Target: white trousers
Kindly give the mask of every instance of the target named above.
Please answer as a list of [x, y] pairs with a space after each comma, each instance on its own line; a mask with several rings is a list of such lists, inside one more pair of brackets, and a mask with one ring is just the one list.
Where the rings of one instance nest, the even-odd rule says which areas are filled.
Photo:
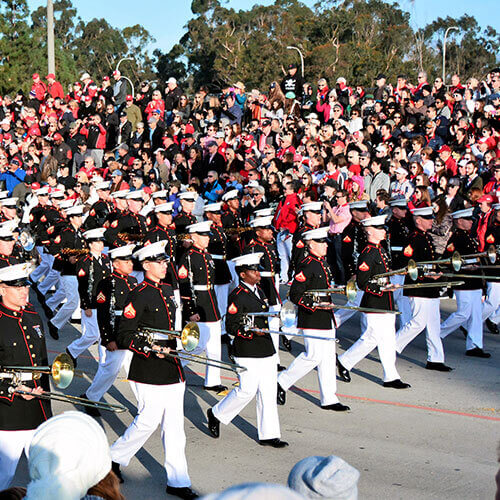
[[40, 264], [36, 268], [30, 275], [31, 280], [36, 283], [43, 276], [47, 276], [52, 267], [52, 264], [54, 257], [49, 254], [44, 252], [44, 246], [36, 246], [36, 250], [37, 250], [40, 257]]
[[339, 356], [339, 360], [344, 367], [350, 371], [357, 363], [363, 359], [376, 347], [377, 347], [384, 374], [384, 382], [392, 381], [400, 378], [395, 366], [396, 358], [395, 323], [395, 315], [387, 313], [369, 313], [365, 314], [367, 327], [362, 334], [358, 341], [351, 346], [345, 353]]
[[[399, 315], [400, 327], [404, 325], [409, 322], [412, 317], [412, 314], [409, 297], [405, 296], [402, 288], [394, 290], [393, 294], [394, 300], [397, 305], [398, 310], [401, 314]], [[403, 285], [405, 281], [405, 275], [395, 275], [390, 277], [390, 283], [398, 285]]]
[[288, 283], [288, 273], [290, 262], [293, 243], [292, 244], [293, 235], [287, 232], [281, 231], [277, 236], [277, 249], [280, 261], [281, 270], [280, 271], [280, 279], [281, 283]]
[[159, 425], [161, 425], [161, 435], [165, 456], [164, 466], [167, 474], [167, 485], [174, 487], [188, 487], [191, 483], [188, 472], [185, 450], [186, 439], [184, 429], [184, 398], [185, 386], [184, 382], [166, 385], [155, 385], [130, 382], [137, 399], [138, 414], [123, 435], [110, 447], [112, 461], [126, 467], [132, 458], [154, 432]]
[[61, 275], [61, 281], [67, 301], [61, 306], [61, 307], [55, 316], [50, 321], [59, 329], [63, 327], [71, 318], [72, 315], [79, 305], [80, 301], [77, 277], [72, 275]]
[[218, 305], [222, 316], [221, 323], [221, 335], [226, 334], [226, 325], [225, 327], [226, 320], [226, 316], [230, 283], [225, 284], [215, 285], [214, 287]]
[[[280, 364], [279, 346], [280, 346], [280, 334], [271, 334], [271, 337], [276, 353], [274, 356], [275, 362], [276, 364]], [[270, 317], [268, 322], [270, 330], [275, 331], [280, 331], [280, 317]], [[274, 313], [279, 313], [281, 310], [281, 304], [279, 303], [269, 307], [269, 312]]]
[[97, 319], [97, 311], [92, 308], [92, 315], [88, 318], [83, 310], [82, 312], [81, 319], [82, 334], [80, 338], [73, 341], [67, 348], [71, 355], [76, 358], [96, 342], [100, 341], [100, 334]]
[[182, 303], [180, 295], [180, 290], [178, 289], [174, 289], [173, 291], [174, 299], [176, 307], [175, 318], [175, 330], [181, 331], [182, 329]]
[[477, 290], [456, 290], [455, 293], [457, 305], [457, 311], [451, 314], [445, 321], [441, 323], [441, 338], [444, 338], [461, 326], [463, 326], [467, 331], [466, 346], [466, 350], [470, 350], [476, 347], [483, 349], [482, 307], [482, 293], [480, 289]]
[[[335, 313], [334, 313], [336, 321], [337, 329], [350, 318], [355, 315], [359, 313], [359, 311], [346, 309], [335, 309]], [[349, 301], [344, 305], [352, 307], [359, 307], [364, 293], [364, 292], [359, 289], [353, 302]], [[365, 314], [361, 313], [360, 323], [361, 325], [361, 329], [363, 332], [366, 328], [366, 323]]]
[[113, 384], [122, 366], [123, 366], [128, 373], [128, 370], [133, 353], [128, 350], [121, 350], [109, 351], [99, 343], [99, 366], [92, 382], [86, 392], [86, 397], [93, 401], [100, 401], [103, 396], [110, 388]]
[[61, 277], [60, 271], [54, 270], [53, 267], [55, 257], [49, 254], [43, 254], [46, 255], [48, 267], [47, 272], [43, 280], [39, 286], [39, 290], [42, 294], [46, 294], [54, 285], [56, 288], [56, 294], [58, 290], [58, 286], [60, 283], [60, 275]]
[[0, 431], [0, 491], [8, 488], [15, 475], [17, 466], [23, 452], [24, 451], [27, 457], [30, 444], [36, 429], [32, 430]]
[[482, 316], [482, 320], [490, 319], [493, 323], [498, 324], [500, 321], [500, 282], [487, 282], [487, 292], [486, 297], [483, 303]]
[[[300, 379], [312, 370], [316, 368], [318, 377], [320, 392], [321, 405], [324, 406], [334, 404], [339, 402], [336, 393], [335, 352], [335, 348], [336, 344], [334, 340], [327, 340], [304, 338], [305, 351], [298, 356], [285, 371], [280, 372], [278, 376], [278, 382], [282, 388], [286, 391]], [[301, 333], [335, 339], [335, 329], [327, 330], [317, 330], [307, 329], [305, 330], [300, 330]]]
[[[206, 357], [212, 359], [220, 361], [221, 359], [221, 320], [214, 322], [201, 322], [197, 323], [200, 330], [200, 340], [196, 349], [192, 351], [192, 354], [198, 355], [205, 352]], [[212, 366], [206, 366], [206, 370], [204, 382], [205, 386], [210, 387], [221, 384], [220, 369]], [[189, 364], [189, 362], [182, 361], [183, 366]]]
[[255, 396], [256, 398], [257, 425], [259, 440], [280, 438], [280, 429], [276, 397], [277, 377], [277, 369], [274, 355], [263, 358], [235, 358], [236, 363], [248, 369], [246, 371], [239, 373], [239, 386], [232, 389], [230, 393], [212, 408], [215, 417], [225, 425], [230, 423]]
[[396, 334], [396, 350], [400, 354], [408, 344], [426, 328], [427, 360], [431, 362], [444, 363], [445, 356], [440, 333], [440, 298], [432, 298], [410, 297], [409, 301], [411, 309], [411, 318], [407, 323], [402, 326]]
[[53, 280], [53, 285], [48, 285], [49, 289], [55, 286], [55, 290], [53, 294], [46, 300], [46, 304], [53, 312], [66, 298], [65, 291], [61, 281], [61, 275], [59, 271], [51, 270], [48, 277], [45, 278], [42, 283], [39, 287], [39, 291], [45, 295], [48, 293], [41, 289], [48, 279]]

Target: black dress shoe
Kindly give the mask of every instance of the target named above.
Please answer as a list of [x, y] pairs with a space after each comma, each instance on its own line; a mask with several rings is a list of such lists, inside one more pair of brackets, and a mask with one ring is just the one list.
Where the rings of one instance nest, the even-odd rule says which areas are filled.
[[58, 329], [49, 319], [48, 324], [48, 328], [50, 336], [54, 339], [57, 340], [59, 339], [59, 334]]
[[70, 357], [73, 362], [75, 369], [77, 366], [77, 359], [73, 357], [67, 348], [66, 347], [65, 353], [66, 351], [66, 354]]
[[214, 392], [219, 393], [223, 391], [227, 390], [227, 387], [223, 385], [219, 384], [220, 385], [210, 386], [204, 386], [204, 388], [205, 390]]
[[459, 327], [459, 328], [462, 333], [464, 336], [466, 338], [468, 334], [467, 330], [462, 326]]
[[259, 444], [262, 446], [270, 446], [274, 448], [283, 448], [289, 446], [288, 442], [283, 441], [278, 438], [273, 438], [275, 439], [259, 440]]
[[329, 405], [321, 406], [322, 409], [326, 410], [330, 410], [340, 412], [346, 411], [350, 410], [350, 407], [339, 402], [339, 403]]
[[478, 347], [469, 350], [467, 350], [465, 354], [468, 356], [482, 358], [490, 358], [491, 354], [486, 352], [482, 349]]
[[[83, 407], [83, 411], [88, 415], [96, 418], [101, 417], [101, 413], [98, 408], [93, 407], [89, 406], [81, 406]], [[85, 393], [83, 393], [78, 397], [88, 399]]]
[[440, 362], [432, 362], [428, 361], [425, 368], [428, 370], [431, 370], [443, 372], [449, 372], [453, 370], [454, 369]]
[[486, 325], [492, 334], [498, 335], [500, 332], [498, 326], [489, 319], [488, 319], [485, 321]]
[[220, 421], [215, 417], [213, 413], [212, 408], [207, 409], [207, 413], [208, 427], [211, 434], [214, 438], [219, 438], [220, 434]]
[[182, 499], [189, 500], [199, 498], [199, 495], [195, 492], [189, 487], [177, 487], [167, 486], [166, 489], [166, 493], [170, 495], [175, 496]]
[[117, 462], [112, 462], [112, 470], [113, 472], [117, 477], [120, 483], [124, 483], [124, 481], [120, 468], [120, 464], [116, 463]]
[[286, 369], [286, 367], [282, 365], [278, 364], [277, 366], [277, 370], [278, 372], [285, 371]]
[[291, 353], [292, 352], [292, 348], [291, 341], [284, 336], [282, 336], [282, 342], [283, 346], [287, 351]]
[[406, 389], [411, 387], [411, 385], [406, 383], [402, 382], [400, 378], [395, 380], [383, 383], [384, 388], [385, 387], [399, 389]]
[[350, 374], [348, 370], [343, 366], [337, 356], [336, 362], [339, 376], [342, 381], [349, 383], [351, 380]]
[[279, 383], [277, 385], [277, 404], [280, 405], [285, 405], [286, 401], [286, 391], [281, 387]]

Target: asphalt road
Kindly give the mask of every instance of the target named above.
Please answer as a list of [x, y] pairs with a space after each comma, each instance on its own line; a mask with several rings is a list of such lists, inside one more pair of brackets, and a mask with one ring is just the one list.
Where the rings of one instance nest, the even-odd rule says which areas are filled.
[[[445, 338], [446, 362], [455, 369], [448, 374], [424, 370], [426, 359], [425, 337], [422, 333], [398, 359], [397, 367], [403, 380], [411, 384], [411, 389], [402, 391], [382, 387], [382, 371], [376, 350], [352, 371], [352, 383], [337, 382], [340, 400], [351, 407], [351, 411], [339, 414], [322, 410], [319, 406], [318, 382], [315, 372], [308, 373], [294, 390], [288, 392], [286, 407], [279, 407], [282, 438], [291, 444], [288, 448], [276, 450], [259, 446], [257, 440], [255, 402], [251, 402], [229, 426], [221, 426], [221, 437], [216, 441], [208, 434], [205, 411], [219, 399], [202, 389], [202, 365], [192, 365], [194, 371], [188, 371], [185, 404], [188, 464], [193, 487], [201, 493], [216, 492], [238, 483], [258, 481], [286, 484], [288, 473], [296, 462], [309, 455], [338, 455], [360, 471], [359, 499], [494, 499], [498, 447], [500, 438], [500, 337], [490, 334], [485, 327], [485, 349], [493, 354], [489, 360], [465, 357], [465, 340], [459, 331]], [[126, 469], [122, 469], [126, 480], [122, 487], [125, 498], [146, 500], [166, 497], [162, 445], [158, 429]], [[106, 412], [100, 420], [111, 443], [127, 428], [135, 413], [135, 400], [124, 377], [118, 379], [105, 400], [124, 404], [130, 412], [118, 414]], [[78, 367], [88, 374], [83, 379], [77, 378], [65, 392], [74, 395], [83, 393], [96, 369], [97, 347], [93, 346], [79, 361]], [[339, 353], [348, 348], [360, 335], [359, 319], [354, 317], [338, 330]], [[51, 359], [79, 334], [79, 325], [67, 325], [58, 341], [47, 338]], [[28, 482], [26, 460], [22, 459], [13, 485], [23, 486]], [[281, 352], [282, 364], [288, 365], [302, 349], [301, 342], [293, 342], [293, 354]], [[443, 317], [455, 307], [454, 300], [442, 300]], [[54, 414], [73, 409], [72, 405], [54, 402]], [[223, 372], [227, 385], [231, 386], [235, 380], [233, 372]]]

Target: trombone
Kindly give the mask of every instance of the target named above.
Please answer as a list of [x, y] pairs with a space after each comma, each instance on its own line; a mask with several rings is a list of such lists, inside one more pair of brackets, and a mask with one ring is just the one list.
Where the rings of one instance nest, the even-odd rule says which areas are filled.
[[347, 297], [348, 301], [352, 302], [356, 297], [358, 290], [355, 280], [351, 278], [346, 285], [335, 288], [330, 288], [322, 290], [321, 289], [313, 290], [308, 290], [304, 293], [308, 295], [312, 296], [313, 299], [318, 300], [321, 295], [334, 294], [343, 294]]
[[404, 289], [427, 288], [437, 287], [444, 288], [449, 288], [459, 286], [464, 284], [464, 281], [452, 281], [448, 282], [442, 282], [430, 283], [432, 282], [424, 283], [407, 284], [399, 285], [392, 285], [389, 287], [385, 287], [381, 288], [381, 291], [385, 291], [397, 289]]
[[455, 251], [450, 258], [432, 261], [421, 261], [416, 264], [418, 268], [422, 268], [425, 270], [429, 270], [433, 269], [436, 265], [445, 265], [450, 264], [455, 272], [458, 272], [462, 266], [463, 260], [459, 253]]
[[387, 278], [397, 275], [409, 275], [414, 282], [418, 276], [418, 270], [417, 263], [412, 259], [410, 259], [407, 266], [403, 268], [388, 272], [375, 275], [371, 278], [371, 281], [381, 285], [387, 283]]
[[470, 254], [462, 256], [461, 255], [462, 260], [467, 259], [478, 259], [482, 257], [487, 257], [489, 261], [491, 264], [495, 264], [497, 257], [497, 253], [496, 249], [494, 245], [490, 245], [487, 249], [486, 251], [474, 254]]
[[[150, 345], [145, 347], [145, 352], [151, 352], [157, 354], [162, 354], [166, 356], [188, 362], [194, 362], [238, 373], [246, 370], [246, 368], [240, 365], [204, 357], [190, 353], [198, 346], [200, 338], [199, 326], [194, 322], [188, 322], [181, 332], [174, 330], [166, 330], [154, 328], [141, 328], [139, 332], [145, 334], [147, 340]], [[186, 352], [172, 352], [170, 349], [154, 344], [154, 334], [166, 335], [170, 338], [178, 338]]]
[[64, 389], [70, 385], [73, 379], [75, 371], [72, 359], [65, 353], [60, 353], [55, 359], [51, 366], [32, 367], [14, 366], [4, 366], [0, 367], [0, 379], [11, 379], [11, 386], [8, 393], [13, 394], [27, 395], [41, 399], [58, 401], [104, 410], [112, 411], [117, 413], [126, 411], [125, 407], [121, 405], [92, 401], [84, 398], [56, 393], [45, 391], [40, 394], [35, 394], [29, 391], [22, 390], [17, 388], [23, 381], [40, 379], [42, 375], [46, 374], [50, 376], [57, 388]]
[[288, 300], [283, 305], [280, 312], [263, 312], [245, 313], [243, 316], [243, 325], [246, 331], [254, 333], [262, 332], [265, 333], [289, 336], [327, 340], [336, 340], [332, 338], [296, 333], [289, 333], [284, 331], [276, 330], [263, 329], [255, 327], [253, 323], [253, 317], [279, 317], [280, 319], [281, 327], [292, 331], [295, 329], [296, 317], [296, 308], [292, 302]]

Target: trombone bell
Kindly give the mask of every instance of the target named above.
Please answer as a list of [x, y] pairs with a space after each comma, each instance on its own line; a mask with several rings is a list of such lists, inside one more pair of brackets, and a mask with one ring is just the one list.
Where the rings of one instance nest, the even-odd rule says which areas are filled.
[[51, 373], [54, 383], [58, 388], [63, 389], [67, 388], [71, 383], [73, 379], [74, 375], [74, 365], [72, 360], [69, 355], [65, 353], [60, 353], [54, 360], [51, 367]]
[[190, 352], [194, 350], [198, 345], [200, 338], [200, 331], [198, 325], [194, 322], [189, 322], [183, 329], [180, 336], [181, 343], [185, 351]]

